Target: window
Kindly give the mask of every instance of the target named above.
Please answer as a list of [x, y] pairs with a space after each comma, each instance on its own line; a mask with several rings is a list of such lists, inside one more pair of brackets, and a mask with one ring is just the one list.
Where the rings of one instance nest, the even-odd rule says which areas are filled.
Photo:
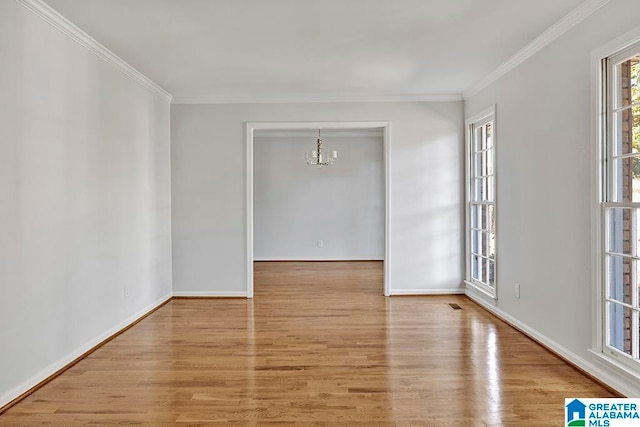
[[488, 295], [495, 298], [496, 294], [496, 221], [495, 188], [496, 184], [495, 169], [495, 108], [491, 109], [467, 121], [467, 175], [466, 184], [467, 204], [466, 208], [467, 226], [467, 258], [466, 279], [467, 285]]
[[640, 43], [604, 60], [603, 68], [603, 93], [601, 107], [604, 111], [602, 127], [601, 161], [601, 215], [603, 220], [602, 235], [601, 267], [603, 280], [600, 287], [602, 327], [602, 351], [623, 363], [639, 368], [640, 352], [640, 287], [640, 80]]

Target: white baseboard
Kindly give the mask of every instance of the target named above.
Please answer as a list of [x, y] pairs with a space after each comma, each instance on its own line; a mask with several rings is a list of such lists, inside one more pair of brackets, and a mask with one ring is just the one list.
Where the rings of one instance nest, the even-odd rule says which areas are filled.
[[129, 326], [170, 299], [172, 295], [168, 294], [137, 312], [122, 322], [88, 342], [79, 348], [53, 363], [30, 378], [12, 389], [0, 397], [0, 407], [4, 406], [47, 379], [54, 375], [59, 371], [101, 343]]
[[260, 257], [254, 256], [254, 261], [260, 262], [269, 261], [383, 261], [383, 258], [371, 257], [346, 257], [324, 256], [291, 257]]
[[464, 294], [466, 290], [457, 288], [459, 289], [390, 289], [390, 296], [417, 295], [457, 295]]
[[[636, 397], [640, 396], [640, 384], [627, 377], [615, 374], [617, 373], [605, 366], [599, 364], [597, 365], [581, 357], [538, 331], [532, 328], [510, 315], [470, 292], [466, 292], [467, 297], [480, 305], [485, 309], [503, 319], [509, 324], [550, 349], [563, 359], [588, 373], [599, 380], [626, 396], [631, 397]], [[582, 397], [580, 396], [565, 396], [568, 397]]]
[[244, 298], [248, 297], [246, 291], [174, 291], [173, 294], [174, 297], [191, 297], [195, 298], [200, 297], [217, 297], [224, 298], [222, 297], [236, 298], [240, 297]]

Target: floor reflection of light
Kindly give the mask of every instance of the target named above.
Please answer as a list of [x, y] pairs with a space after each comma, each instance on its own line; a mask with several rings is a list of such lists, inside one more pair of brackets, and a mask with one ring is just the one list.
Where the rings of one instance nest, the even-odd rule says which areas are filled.
[[394, 303], [402, 302], [391, 298], [384, 298], [384, 318], [380, 318], [383, 328], [384, 326], [385, 358], [386, 368], [383, 374], [387, 390], [387, 409], [386, 416], [391, 420], [396, 420], [396, 407], [401, 405], [402, 401], [395, 393], [396, 389], [402, 388], [402, 379], [397, 377], [395, 374], [397, 370], [394, 363], [394, 350], [396, 346], [393, 333], [394, 329], [394, 324], [400, 320], [396, 316], [403, 311], [394, 310]]
[[[254, 306], [254, 299], [247, 299], [247, 323], [246, 327], [247, 333], [247, 349], [248, 353], [246, 358], [247, 362], [247, 382], [246, 397], [249, 409], [251, 412], [255, 412], [256, 408], [256, 393], [257, 393], [255, 381], [256, 349], [255, 329]], [[241, 395], [239, 399], [243, 399]]]
[[488, 420], [491, 425], [499, 425], [501, 422], [500, 416], [501, 394], [501, 387], [499, 375], [499, 360], [496, 330], [494, 326], [490, 325], [487, 330], [487, 379], [488, 377], [487, 388], [489, 405], [488, 410]]

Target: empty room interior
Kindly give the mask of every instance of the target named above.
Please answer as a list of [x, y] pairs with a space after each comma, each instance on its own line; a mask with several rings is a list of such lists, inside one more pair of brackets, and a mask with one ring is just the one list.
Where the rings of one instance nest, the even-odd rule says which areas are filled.
[[636, 0], [393, 0], [352, 1], [268, 0], [0, 0], [0, 425], [363, 425], [558, 425], [565, 420], [565, 398], [640, 398], [640, 3]]

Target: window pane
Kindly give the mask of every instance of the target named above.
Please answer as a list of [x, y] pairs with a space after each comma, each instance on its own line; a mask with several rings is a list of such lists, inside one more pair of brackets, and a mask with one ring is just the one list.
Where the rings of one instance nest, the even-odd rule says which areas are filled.
[[491, 260], [488, 260], [487, 263], [488, 278], [486, 283], [491, 287], [495, 287], [495, 261]]
[[484, 207], [482, 221], [482, 228], [491, 232], [495, 232], [495, 224], [494, 205], [485, 205]]
[[613, 192], [611, 201], [616, 202], [640, 202], [640, 158], [636, 157], [617, 159], [613, 161], [612, 180], [613, 178]]
[[477, 178], [473, 180], [472, 193], [472, 201], [482, 202], [493, 201], [495, 196], [493, 187], [494, 183], [494, 177], [490, 176], [485, 178]]
[[480, 261], [483, 259], [475, 255], [472, 255], [472, 273], [471, 277], [476, 280], [481, 281], [482, 270]]
[[494, 213], [495, 209], [494, 205], [471, 205], [471, 216], [470, 220], [472, 228], [477, 228], [494, 233], [495, 233], [495, 217]]
[[487, 200], [487, 178], [478, 178], [473, 180], [473, 191], [474, 201], [482, 202]]
[[487, 237], [487, 233], [483, 232], [479, 232], [480, 237], [479, 244], [479, 248], [480, 252], [477, 254], [484, 256], [488, 256], [487, 249], [487, 241], [488, 241]]
[[479, 202], [480, 200], [480, 186], [481, 182], [477, 179], [473, 179], [471, 182], [471, 201], [474, 202]]
[[482, 132], [481, 133], [482, 137], [481, 138], [481, 143], [479, 148], [484, 151], [487, 147], [486, 134], [486, 126], [483, 126], [480, 128]]
[[482, 232], [482, 248], [481, 246], [482, 253], [479, 254], [492, 259], [495, 255], [495, 234], [487, 232]]
[[486, 176], [488, 175], [487, 156], [487, 151], [483, 151], [480, 155], [481, 155], [481, 158], [482, 166], [480, 170], [480, 175], [482, 176]]
[[487, 235], [488, 249], [487, 247], [488, 255], [489, 257], [494, 259], [495, 257], [495, 233], [488, 233]]
[[614, 136], [613, 147], [614, 155], [618, 156], [640, 152], [640, 105], [636, 105], [631, 108], [614, 113]]
[[475, 129], [474, 136], [474, 143], [472, 149], [472, 151], [477, 152], [481, 150], [482, 150], [483, 142], [483, 127], [479, 127]]
[[636, 261], [626, 257], [610, 256], [609, 259], [608, 279], [609, 283], [609, 291], [608, 298], [616, 300], [631, 305], [632, 285], [635, 279], [637, 265]]
[[614, 303], [608, 303], [609, 324], [608, 345], [621, 351], [629, 355], [632, 355], [632, 340], [637, 339], [637, 334], [634, 338], [632, 335], [632, 318], [633, 314], [631, 309]]
[[491, 234], [489, 233], [484, 233], [483, 239], [484, 241], [485, 246], [483, 248], [483, 255], [487, 257], [491, 257], [491, 247], [492, 243]]
[[483, 161], [483, 156], [484, 152], [482, 152], [473, 155], [473, 166], [472, 175], [474, 178], [478, 178], [482, 176], [483, 174], [483, 170], [484, 166]]
[[609, 219], [608, 234], [607, 251], [610, 252], [635, 256], [640, 255], [638, 249], [638, 236], [640, 235], [638, 227], [640, 223], [640, 210], [632, 208], [610, 208], [608, 211], [608, 221]]
[[474, 254], [482, 255], [482, 234], [484, 234], [480, 231], [474, 230], [471, 234], [472, 238], [471, 239], [471, 252]]
[[471, 205], [471, 216], [470, 220], [471, 224], [471, 228], [481, 228], [481, 223], [483, 212], [484, 206], [482, 205]]
[[492, 148], [493, 146], [493, 122], [491, 122], [486, 125], [486, 135], [487, 133], [486, 140], [486, 144], [487, 148]]
[[487, 259], [482, 259], [483, 267], [483, 271], [482, 282], [486, 284], [488, 284], [489, 280], [489, 262], [491, 262]]
[[490, 149], [485, 152], [486, 158], [486, 175], [492, 175], [494, 174], [493, 153], [493, 149]]
[[619, 91], [616, 101], [616, 106], [618, 108], [630, 105], [633, 103], [640, 102], [640, 89], [639, 80], [640, 68], [639, 64], [640, 60], [640, 56], [636, 56], [616, 66], [617, 70], [619, 85], [618, 89]]
[[490, 258], [495, 258], [495, 234], [483, 231], [473, 230], [471, 236], [471, 250], [472, 254], [479, 255]]
[[490, 185], [489, 178], [483, 178], [482, 181], [482, 191], [481, 196], [483, 201], [489, 201], [490, 199]]
[[487, 178], [487, 196], [486, 200], [489, 201], [493, 201], [495, 197], [494, 192], [494, 177], [491, 176]]

